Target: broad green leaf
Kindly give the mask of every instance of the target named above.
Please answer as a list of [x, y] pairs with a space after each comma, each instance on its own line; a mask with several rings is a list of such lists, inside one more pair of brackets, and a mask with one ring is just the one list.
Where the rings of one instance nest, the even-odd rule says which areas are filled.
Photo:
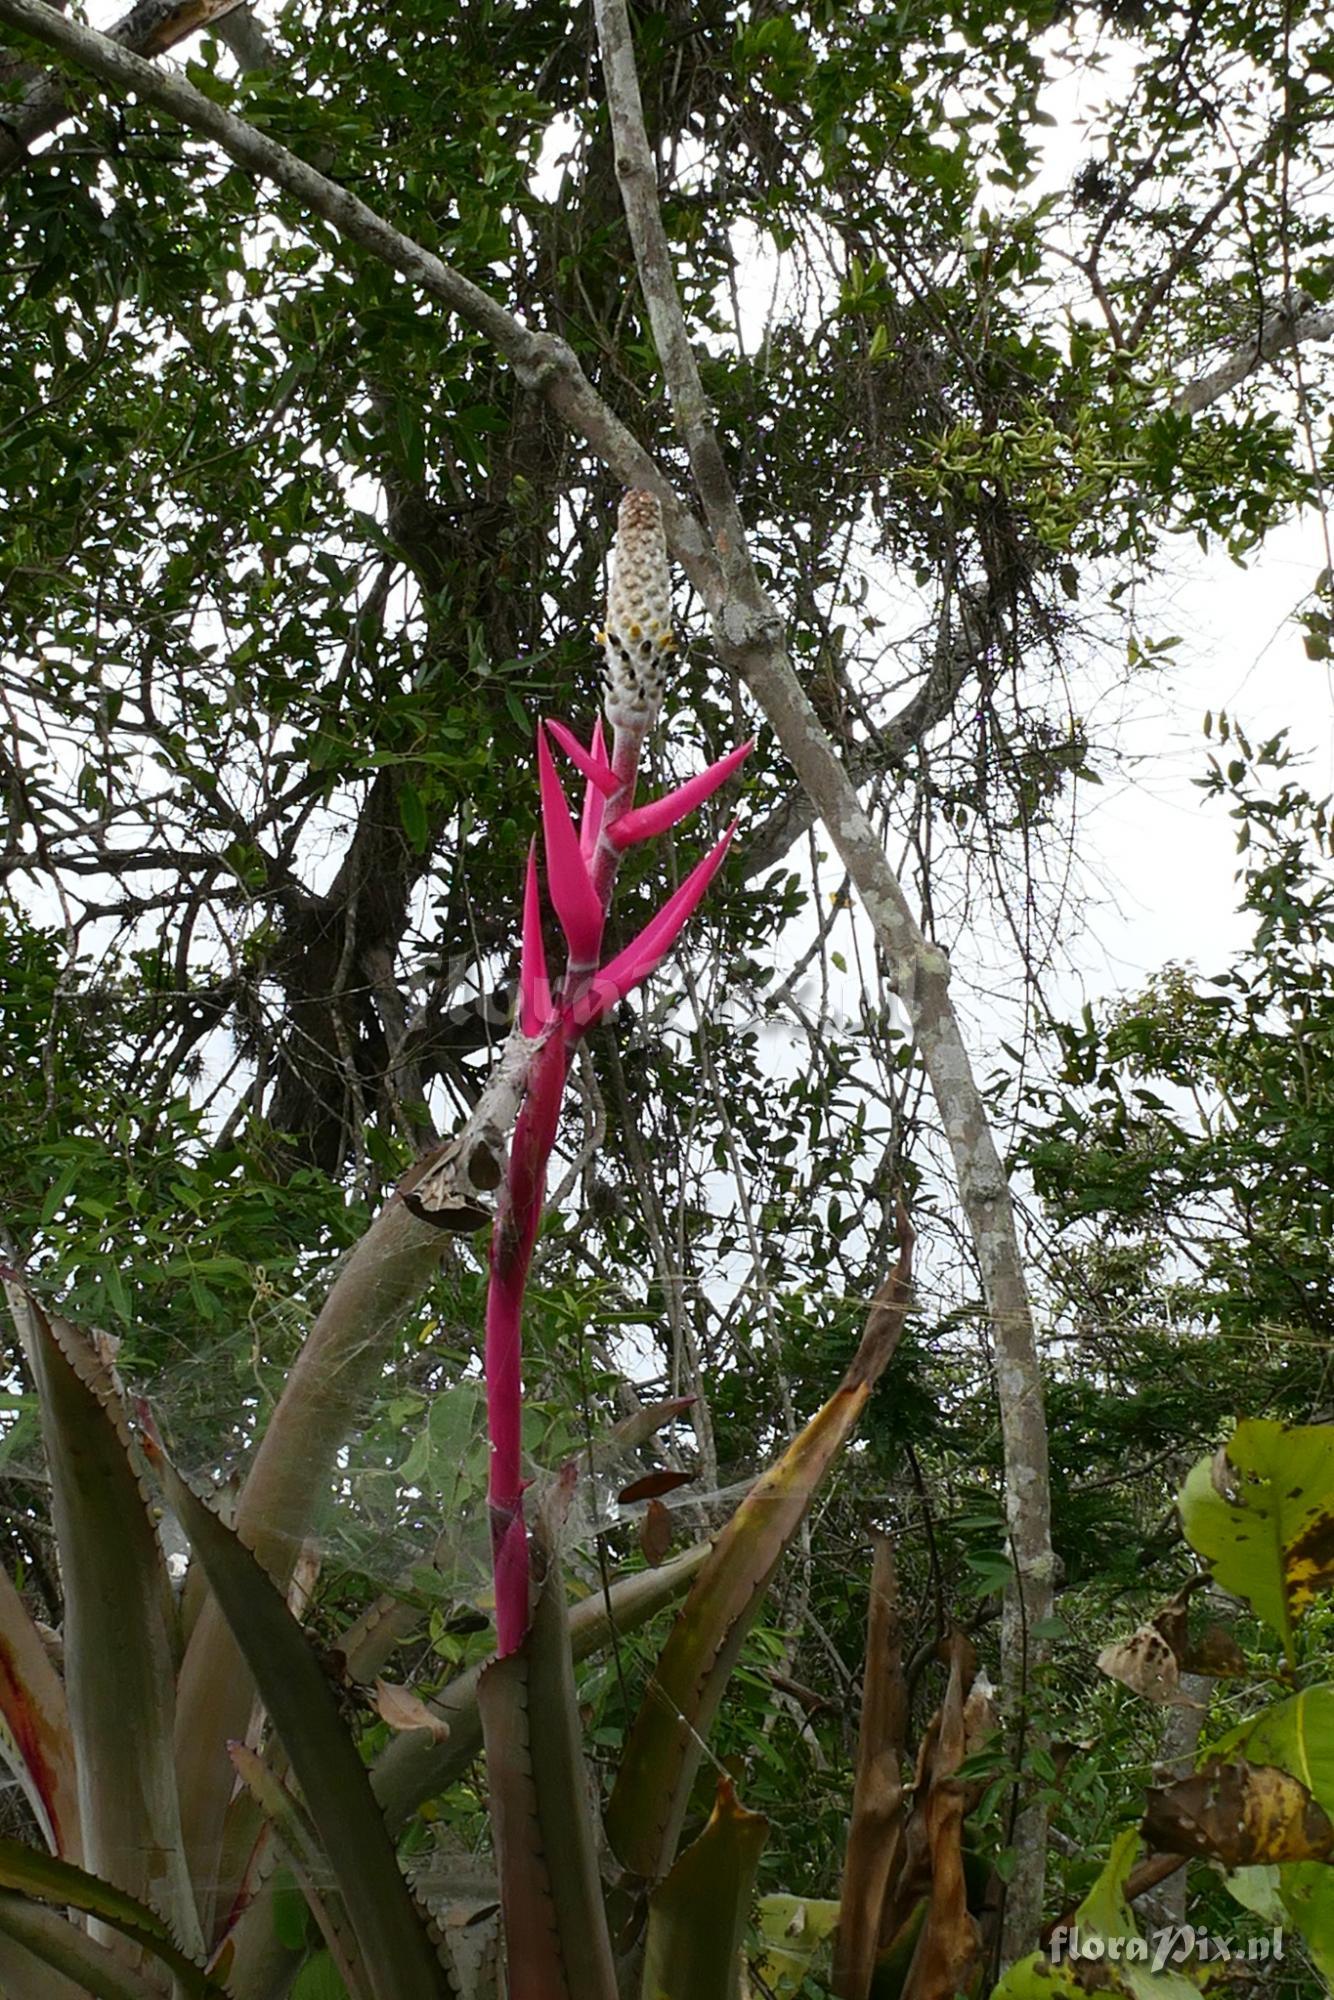
[[1281, 1640], [1291, 1661], [1293, 1628], [1319, 1593], [1334, 1586], [1334, 1425], [1289, 1426], [1267, 1418], [1242, 1421], [1222, 1452], [1194, 1466], [1179, 1498], [1183, 1527], [1192, 1546], [1209, 1562], [1216, 1580], [1226, 1591], [1244, 1599]]
[[718, 1536], [654, 1668], [625, 1748], [606, 1818], [608, 1841], [626, 1871], [652, 1882], [665, 1873], [675, 1852], [703, 1744], [729, 1677], [786, 1547], [798, 1530], [821, 1480], [855, 1427], [901, 1333], [908, 1297], [910, 1243], [903, 1248], [898, 1268], [873, 1305], [860, 1348], [838, 1390], [794, 1440], [775, 1465], [762, 1474]]
[[287, 1755], [348, 1912], [376, 2000], [439, 2000], [452, 1990], [413, 1901], [354, 1742], [343, 1721], [331, 1684], [279, 1591], [235, 1533], [183, 1481], [154, 1440], [145, 1448], [242, 1652]]
[[408, 780], [404, 778], [399, 791], [399, 809], [401, 823], [414, 852], [421, 853], [429, 842], [429, 824], [424, 804], [416, 787]]
[[760, 1898], [757, 1907], [757, 1927], [766, 1952], [758, 1968], [763, 1987], [778, 1997], [800, 1993], [805, 1977], [819, 1969], [838, 1922], [840, 1905], [837, 1901], [806, 1898], [785, 1894], [772, 1894]]
[[1327, 1984], [1334, 1991], [1334, 1866], [1316, 1863], [1281, 1864], [1279, 1893], [1289, 1920], [1298, 1931]]
[[1248, 1866], [1234, 1870], [1224, 1878], [1226, 1887], [1237, 1902], [1277, 1926], [1282, 1926], [1287, 1915], [1281, 1897], [1278, 1864]]
[[89, 1338], [57, 1316], [47, 1314], [27, 1289], [10, 1284], [8, 1294], [41, 1397], [43, 1431], [65, 1592], [65, 1685], [76, 1752], [83, 1860], [89, 1871], [160, 1911], [183, 1948], [202, 1957], [203, 1939], [184, 1856], [172, 1744], [175, 1701], [174, 1610], [163, 1555], [135, 1463], [135, 1449], [117, 1390]]
[[[93, 1916], [157, 1958], [173, 1975], [182, 2000], [221, 2000], [225, 1990], [206, 1975], [198, 1961], [182, 1951], [162, 1918], [136, 1898], [68, 1862], [17, 1842], [0, 1839], [0, 1890], [19, 1892], [18, 1901], [30, 1899]], [[9, 1933], [17, 1937], [18, 1912], [14, 1901], [6, 1901]]]
[[768, 1836], [768, 1821], [740, 1806], [730, 1779], [720, 1780], [715, 1806], [703, 1834], [680, 1854], [666, 1878], [651, 1894], [641, 2000], [734, 2000], [741, 1994], [742, 1945], [749, 1916], [756, 1870]]
[[1140, 1843], [1137, 1829], [1124, 1830], [1115, 1840], [1107, 1863], [1076, 1914], [1073, 1927], [1080, 1949], [1079, 1957], [1067, 1956], [1070, 1941], [1057, 1934], [1061, 1950], [1034, 1953], [1012, 1967], [992, 1993], [992, 2000], [1086, 2000], [1091, 1986], [1110, 2000], [1199, 2000], [1199, 1986], [1170, 1966], [1154, 1970], [1149, 1943], [1141, 1936], [1123, 1892]]
[[520, 1650], [490, 1663], [480, 1678], [479, 1701], [487, 1749], [487, 1779], [499, 1871], [509, 2000], [616, 2000], [617, 1984], [601, 1884], [561, 1573], [551, 1555], [529, 1631]]
[[1268, 1706], [1255, 1717], [1226, 1736], [1214, 1754], [1241, 1753], [1251, 1763], [1273, 1765], [1296, 1776], [1328, 1814], [1334, 1817], [1334, 1684], [1318, 1684]]
[[275, 1876], [271, 1902], [273, 1929], [280, 1943], [291, 1952], [303, 1949], [307, 1936], [307, 1904], [292, 1872], [287, 1869], [280, 1869]]
[[300, 1970], [290, 1990], [290, 2000], [348, 2000], [348, 1990], [340, 1976], [334, 1960], [328, 1950], [313, 1955]]

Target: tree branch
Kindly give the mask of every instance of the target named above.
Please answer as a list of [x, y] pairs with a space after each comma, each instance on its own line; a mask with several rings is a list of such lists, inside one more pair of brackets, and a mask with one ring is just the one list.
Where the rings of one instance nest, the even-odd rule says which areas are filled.
[[[683, 437], [719, 559], [724, 591], [708, 603], [719, 656], [742, 676], [769, 719], [858, 891], [889, 965], [895, 990], [907, 1008], [949, 1139], [963, 1205], [982, 1275], [995, 1340], [995, 1374], [1003, 1437], [1007, 1519], [1016, 1581], [1007, 1595], [1002, 1648], [1011, 1725], [1022, 1742], [1031, 1676], [1050, 1646], [1033, 1631], [1050, 1617], [1053, 1585], [1047, 1438], [1035, 1333], [1008, 1185], [948, 991], [949, 961], [925, 939], [831, 741], [798, 680], [785, 647], [783, 621], [755, 571], [718, 440], [712, 429], [672, 270], [640, 98], [625, 0], [594, 0], [618, 175], [639, 275], [678, 430]], [[1028, 1808], [1014, 1843], [1019, 1859], [1007, 1901], [1005, 1956], [1014, 1960], [1033, 1948], [1042, 1915], [1046, 1808]]]
[[[912, 751], [950, 714], [969, 673], [977, 667], [987, 645], [987, 632], [966, 604], [961, 625], [954, 627], [945, 612], [930, 672], [919, 690], [898, 714], [865, 741], [849, 748], [845, 769], [856, 789], [875, 778], [904, 770]], [[811, 796], [799, 788], [748, 834], [740, 864], [743, 880], [757, 880], [780, 862], [793, 844], [810, 830], [819, 816]]]
[[[229, 46], [243, 72], [267, 66], [273, 57], [250, 7], [239, 0], [142, 0], [105, 32], [109, 40], [142, 56], [160, 55], [205, 27], [213, 29]], [[19, 104], [0, 118], [0, 180], [13, 172], [27, 156], [34, 142], [53, 129], [70, 110], [67, 78], [58, 74], [36, 76]]]
[[638, 276], [678, 430], [688, 450], [692, 472], [725, 577], [735, 562], [743, 574], [750, 569], [744, 530], [681, 309], [670, 250], [659, 204], [657, 170], [647, 138], [627, 9], [619, 0], [594, 2], [614, 148], [614, 165], [632, 244]]
[[1297, 289], [1276, 306], [1262, 313], [1258, 329], [1220, 364], [1183, 387], [1173, 399], [1173, 409], [1188, 415], [1197, 414], [1222, 398], [1264, 364], [1305, 343], [1322, 343], [1334, 339], [1334, 309], [1318, 309], [1312, 295]]

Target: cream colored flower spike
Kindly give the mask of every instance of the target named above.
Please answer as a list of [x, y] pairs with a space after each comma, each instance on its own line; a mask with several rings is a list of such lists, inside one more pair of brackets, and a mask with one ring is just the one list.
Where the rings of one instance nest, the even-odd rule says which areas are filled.
[[666, 662], [675, 645], [671, 622], [671, 587], [660, 503], [650, 492], [631, 489], [620, 504], [608, 593], [605, 631], [599, 635], [605, 651], [605, 713], [613, 728], [646, 729], [652, 722], [664, 697]]

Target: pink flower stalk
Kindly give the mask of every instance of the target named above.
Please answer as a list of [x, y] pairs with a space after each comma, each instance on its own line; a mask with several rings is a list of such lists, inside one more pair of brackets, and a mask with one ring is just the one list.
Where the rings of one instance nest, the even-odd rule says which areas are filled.
[[490, 1455], [488, 1490], [499, 1654], [503, 1656], [519, 1649], [528, 1627], [529, 1568], [526, 1529], [523, 1521], [521, 1339], [523, 1297], [542, 1215], [547, 1165], [557, 1132], [570, 1043], [559, 1030], [544, 1041], [530, 1070], [511, 1145], [506, 1184], [502, 1191], [492, 1235], [484, 1349]]
[[[622, 847], [667, 829], [706, 800], [740, 765], [753, 746], [747, 743], [663, 799], [634, 812], [633, 795], [643, 728], [618, 727], [610, 759], [598, 723], [588, 750], [562, 723], [539, 725], [537, 746], [548, 896], [568, 946], [567, 968], [558, 997], [549, 986], [542, 935], [542, 908], [535, 851], [530, 847], [523, 907], [519, 1023], [522, 1034], [537, 1045], [528, 1070], [491, 1241], [485, 1344], [490, 1461], [489, 1500], [499, 1654], [518, 1650], [529, 1626], [529, 1555], [523, 1511], [521, 1329], [524, 1294], [541, 1220], [549, 1158], [556, 1139], [567, 1066], [579, 1038], [656, 969], [672, 948], [726, 855], [735, 828], [730, 828], [632, 942], [598, 969], [604, 925]], [[578, 834], [546, 740], [548, 732], [587, 780]]]

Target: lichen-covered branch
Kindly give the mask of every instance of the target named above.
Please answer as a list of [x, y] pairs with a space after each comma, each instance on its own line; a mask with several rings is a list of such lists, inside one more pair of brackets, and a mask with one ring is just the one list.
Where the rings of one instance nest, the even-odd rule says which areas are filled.
[[[753, 567], [734, 494], [707, 408], [675, 281], [642, 112], [626, 0], [594, 0], [616, 166], [640, 281], [675, 417], [714, 540], [722, 587], [709, 604], [718, 652], [746, 681], [778, 736], [858, 891], [890, 966], [895, 989], [908, 1010], [945, 1129], [989, 1307], [1005, 1461], [1006, 1512], [1016, 1579], [1007, 1599], [1002, 1651], [1011, 1719], [1021, 1733], [1031, 1677], [1046, 1644], [1034, 1630], [1050, 1617], [1053, 1582], [1047, 1437], [1036, 1339], [1008, 1184], [948, 993], [948, 961], [923, 936], [846, 771], [795, 674], [784, 643], [783, 621]], [[1005, 1956], [1017, 1958], [1033, 1948], [1041, 1918], [1044, 1815], [1028, 1814], [1007, 1907]]]
[[1242, 383], [1261, 366], [1307, 343], [1323, 343], [1334, 339], [1334, 310], [1318, 308], [1311, 295], [1298, 289], [1262, 315], [1258, 327], [1219, 364], [1183, 387], [1173, 399], [1173, 407], [1182, 414], [1195, 415], [1212, 405]]
[[[145, 57], [159, 55], [207, 28], [228, 44], [243, 72], [267, 66], [272, 54], [249, 6], [238, 0], [137, 0], [137, 4], [106, 31], [107, 38], [129, 51]], [[70, 110], [68, 81], [62, 74], [33, 74], [21, 100], [0, 118], [0, 180], [15, 170], [25, 159], [34, 143], [51, 131]], [[0, 50], [0, 76], [8, 69]]]

